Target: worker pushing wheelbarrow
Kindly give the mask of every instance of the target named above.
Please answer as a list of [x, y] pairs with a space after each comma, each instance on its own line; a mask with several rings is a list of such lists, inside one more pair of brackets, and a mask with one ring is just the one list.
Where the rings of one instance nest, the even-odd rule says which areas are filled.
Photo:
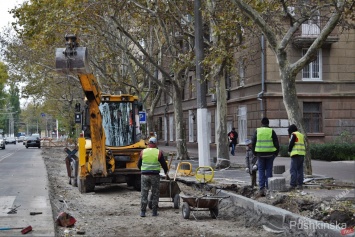
[[[176, 210], [180, 208], [180, 193], [181, 191], [175, 179], [173, 180], [167, 180], [161, 179], [160, 182], [160, 191], [159, 202], [173, 202], [173, 206]], [[150, 193], [148, 197], [148, 206], [151, 210], [152, 208], [152, 194]], [[173, 153], [168, 154], [171, 156], [168, 166], [169, 171], [170, 169], [171, 163], [175, 154]]]

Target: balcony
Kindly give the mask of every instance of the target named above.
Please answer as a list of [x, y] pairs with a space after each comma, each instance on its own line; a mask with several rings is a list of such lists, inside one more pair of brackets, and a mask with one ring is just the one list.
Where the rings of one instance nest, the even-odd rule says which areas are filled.
[[[321, 28], [327, 23], [324, 21], [319, 21], [315, 23], [314, 23], [310, 21], [310, 22], [303, 24], [302, 25], [300, 29], [295, 33], [295, 36], [293, 42], [294, 45], [299, 48], [306, 48], [310, 47], [310, 46], [318, 36], [320, 34]], [[339, 41], [338, 30], [338, 28], [335, 28], [330, 34], [326, 40], [323, 45], [328, 46]]]

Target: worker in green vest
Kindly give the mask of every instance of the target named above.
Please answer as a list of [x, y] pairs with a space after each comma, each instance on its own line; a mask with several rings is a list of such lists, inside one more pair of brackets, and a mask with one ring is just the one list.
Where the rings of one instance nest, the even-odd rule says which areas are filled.
[[273, 163], [275, 158], [279, 152], [279, 143], [278, 138], [274, 130], [269, 127], [269, 119], [265, 117], [261, 120], [262, 127], [257, 128], [252, 139], [252, 147], [254, 155], [258, 158], [258, 169], [259, 191], [259, 196], [266, 196], [266, 189], [268, 189], [268, 178], [271, 178], [272, 176]]
[[304, 135], [299, 132], [297, 126], [293, 124], [291, 125], [290, 125], [288, 129], [289, 139], [289, 144], [288, 151], [290, 154], [291, 159], [290, 172], [291, 176], [290, 185], [290, 189], [293, 190], [297, 189], [302, 190], [303, 188], [303, 182], [304, 176], [303, 171], [303, 167], [305, 152], [305, 148]]
[[168, 169], [167, 164], [164, 158], [162, 151], [157, 148], [157, 141], [156, 137], [150, 137], [148, 147], [141, 151], [137, 166], [141, 171], [141, 211], [140, 216], [145, 218], [147, 203], [148, 205], [148, 196], [149, 190], [151, 187], [152, 197], [152, 206], [153, 216], [158, 216], [158, 212], [157, 212], [160, 193], [160, 171], [162, 166], [167, 179], [169, 179], [168, 173]]

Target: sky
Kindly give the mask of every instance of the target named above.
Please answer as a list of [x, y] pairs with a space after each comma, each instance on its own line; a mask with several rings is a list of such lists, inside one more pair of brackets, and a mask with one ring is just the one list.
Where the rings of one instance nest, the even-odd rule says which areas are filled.
[[14, 21], [14, 17], [13, 19], [11, 15], [7, 12], [16, 6], [24, 2], [24, 0], [1, 0], [0, 7], [0, 28], [2, 28]]
[[[8, 11], [15, 7], [24, 2], [24, 0], [1, 0], [0, 5], [0, 30], [5, 27], [9, 25], [15, 20], [12, 16]], [[26, 99], [20, 99], [21, 108], [22, 107], [24, 107], [25, 102], [26, 104]]]

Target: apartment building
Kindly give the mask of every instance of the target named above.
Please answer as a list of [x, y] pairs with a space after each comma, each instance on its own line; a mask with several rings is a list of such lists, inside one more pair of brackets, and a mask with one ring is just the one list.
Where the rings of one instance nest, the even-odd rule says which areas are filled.
[[[328, 38], [323, 46], [318, 52], [317, 58], [308, 65], [297, 75], [296, 80], [297, 93], [309, 140], [314, 143], [322, 143], [331, 142], [342, 134], [349, 134], [354, 137], [355, 131], [355, 31], [341, 32], [334, 30]], [[236, 128], [239, 135], [239, 144], [243, 144], [246, 139], [252, 136], [256, 128], [260, 126], [260, 119], [264, 116], [269, 118], [271, 127], [276, 131], [282, 144], [287, 144], [288, 140], [287, 131], [289, 124], [287, 114], [283, 102], [279, 69], [274, 53], [269, 49], [266, 40], [261, 36], [253, 41], [253, 60], [244, 65], [242, 61], [235, 65], [237, 74], [231, 75], [226, 79], [228, 98], [227, 130], [230, 131], [232, 127]], [[195, 71], [190, 71], [184, 91], [183, 100], [185, 135], [187, 143], [193, 145], [197, 143], [196, 104], [196, 89]], [[175, 143], [174, 117], [173, 112], [172, 99], [164, 95], [156, 109], [154, 117], [154, 128], [157, 133], [159, 141], [170, 145]], [[300, 58], [315, 39], [319, 33], [322, 22], [310, 22], [303, 25], [295, 37], [288, 51], [292, 61]], [[205, 133], [212, 145], [216, 142], [216, 109], [215, 96], [207, 93], [208, 111], [207, 124], [210, 129]]]

